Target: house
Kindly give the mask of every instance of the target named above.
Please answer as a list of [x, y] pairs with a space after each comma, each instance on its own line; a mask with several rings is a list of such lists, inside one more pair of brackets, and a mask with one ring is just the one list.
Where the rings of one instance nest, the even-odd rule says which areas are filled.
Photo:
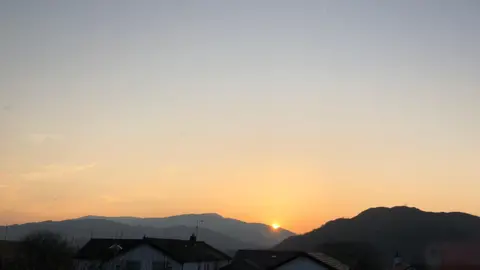
[[301, 270], [349, 270], [349, 267], [333, 258], [321, 253], [313, 253], [294, 251], [283, 251], [261, 250], [240, 250], [235, 255], [232, 263], [222, 268], [221, 270]]
[[75, 258], [75, 270], [89, 270], [93, 269], [104, 270], [217, 270], [230, 262], [231, 258], [227, 255], [204, 242], [198, 241], [193, 234], [190, 240], [164, 239], [155, 238], [131, 239], [92, 239], [83, 247], [78, 252]]

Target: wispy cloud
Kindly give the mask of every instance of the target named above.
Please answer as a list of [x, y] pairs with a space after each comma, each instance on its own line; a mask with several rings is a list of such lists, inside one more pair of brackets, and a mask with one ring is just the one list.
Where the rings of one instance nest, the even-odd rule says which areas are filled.
[[43, 143], [49, 140], [53, 140], [56, 141], [61, 140], [65, 137], [64, 136], [60, 134], [40, 133], [32, 133], [27, 136], [28, 141], [29, 141], [33, 144], [38, 145]]
[[31, 181], [40, 180], [53, 180], [70, 176], [92, 168], [96, 166], [96, 163], [90, 163], [92, 164], [78, 165], [52, 164], [38, 168], [37, 170], [22, 174], [22, 177], [27, 180], [33, 180]]
[[7, 188], [10, 186], [5, 184], [0, 184], [0, 189]]

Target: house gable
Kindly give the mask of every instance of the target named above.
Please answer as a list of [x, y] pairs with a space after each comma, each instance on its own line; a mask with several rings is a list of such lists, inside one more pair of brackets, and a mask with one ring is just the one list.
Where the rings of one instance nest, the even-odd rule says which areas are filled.
[[142, 244], [120, 255], [113, 258], [104, 265], [109, 269], [116, 269], [117, 265], [121, 269], [126, 269], [127, 262], [139, 262], [141, 266], [140, 269], [143, 270], [152, 270], [153, 263], [165, 262], [170, 265], [172, 270], [179, 270], [182, 268], [180, 263], [176, 261], [163, 252], [147, 244]]
[[307, 256], [299, 256], [289, 261], [274, 268], [276, 270], [295, 270], [299, 269], [310, 270], [328, 270], [330, 269], [326, 266], [315, 260]]
[[232, 259], [227, 255], [203, 242], [188, 240], [149, 238], [142, 239], [91, 239], [85, 246], [80, 249], [75, 258], [76, 270], [85, 270], [94, 268], [98, 269], [127, 270], [152, 270], [159, 269], [184, 270], [184, 266], [193, 270], [214, 270], [224, 266]]
[[333, 258], [325, 254], [319, 252], [311, 253], [299, 251], [286, 251], [264, 250], [239, 250], [235, 255], [232, 263], [221, 270], [272, 270], [276, 269], [287, 270], [303, 269], [312, 270], [349, 270], [348, 266]]

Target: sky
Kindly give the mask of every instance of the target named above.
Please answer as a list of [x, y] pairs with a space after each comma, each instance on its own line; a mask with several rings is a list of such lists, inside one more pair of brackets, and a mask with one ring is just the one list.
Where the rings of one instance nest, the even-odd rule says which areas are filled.
[[461, 211], [480, 215], [480, 170], [480, 2], [475, 0], [335, 1], [180, 0], [170, 1], [67, 1], [7, 0], [0, 3], [0, 215], [0, 222], [8, 224], [49, 219], [58, 220], [88, 215], [159, 217], [185, 213], [215, 213], [251, 222], [275, 223], [299, 233], [317, 228], [330, 219], [353, 216], [369, 207], [407, 205], [431, 211]]

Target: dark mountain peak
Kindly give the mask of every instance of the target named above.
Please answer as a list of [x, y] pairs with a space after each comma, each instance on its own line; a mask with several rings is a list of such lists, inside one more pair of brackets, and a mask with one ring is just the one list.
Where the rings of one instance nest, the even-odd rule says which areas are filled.
[[204, 213], [199, 215], [211, 217], [224, 218], [223, 216], [217, 213]]
[[328, 228], [334, 226], [338, 226], [336, 225], [341, 224], [349, 221], [351, 219], [343, 218], [339, 218], [337, 219], [331, 220], [327, 222], [320, 227], [315, 229], [308, 233], [306, 234], [312, 233], [318, 231], [322, 229]]
[[389, 209], [391, 210], [389, 211], [394, 212], [401, 212], [418, 213], [423, 213], [425, 212], [415, 207], [403, 206], [395, 206]]
[[[469, 214], [455, 212], [449, 213], [426, 212], [416, 208], [403, 206], [391, 207], [393, 208], [381, 207], [368, 209], [351, 219], [339, 219], [329, 222], [317, 229], [304, 235], [289, 237], [275, 248], [283, 250], [295, 250], [317, 251], [341, 255], [335, 256], [347, 261], [364, 256], [363, 252], [371, 245], [372, 258], [377, 258], [379, 264], [386, 265], [391, 262], [393, 254], [399, 252], [406, 261], [421, 263], [428, 247], [435, 243], [454, 243], [468, 241], [480, 241], [480, 218]], [[374, 269], [369, 266], [365, 269]], [[360, 246], [354, 243], [362, 243]]]
[[367, 219], [372, 218], [374, 219], [384, 217], [388, 217], [393, 215], [398, 216], [414, 215], [424, 213], [426, 213], [419, 209], [414, 207], [402, 206], [396, 206], [391, 208], [385, 207], [380, 207], [370, 208], [364, 211], [357, 215], [354, 219]]

